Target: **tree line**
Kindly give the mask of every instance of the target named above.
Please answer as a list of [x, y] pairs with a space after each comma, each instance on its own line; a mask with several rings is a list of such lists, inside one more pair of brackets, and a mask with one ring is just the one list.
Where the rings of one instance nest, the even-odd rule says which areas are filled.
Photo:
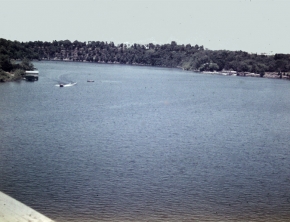
[[263, 76], [265, 72], [290, 72], [290, 54], [261, 55], [249, 53], [243, 51], [213, 50], [206, 49], [202, 46], [187, 44], [178, 45], [174, 40], [169, 44], [160, 45], [151, 43], [143, 45], [141, 44], [120, 44], [116, 45], [112, 42], [94, 41], [85, 42], [64, 40], [48, 42], [38, 41], [21, 42], [8, 40], [0, 38], [0, 70], [9, 71], [15, 70], [15, 65], [10, 61], [19, 59], [22, 60], [25, 58], [31, 60], [35, 59], [40, 60], [59, 60], [82, 61], [109, 63], [132, 64], [168, 67], [178, 67], [186, 70], [199, 71], [210, 71], [233, 70], [239, 72], [247, 72], [256, 73]]
[[[25, 56], [30, 54], [29, 50], [25, 49], [26, 48], [21, 47], [21, 43], [14, 41], [14, 42], [0, 38], [0, 82], [3, 82], [13, 80], [17, 80], [23, 78], [26, 70], [33, 70], [34, 68], [33, 64], [31, 62], [29, 58], [28, 60], [27, 56]], [[18, 63], [17, 63], [13, 61], [17, 59], [21, 59], [22, 61]]]

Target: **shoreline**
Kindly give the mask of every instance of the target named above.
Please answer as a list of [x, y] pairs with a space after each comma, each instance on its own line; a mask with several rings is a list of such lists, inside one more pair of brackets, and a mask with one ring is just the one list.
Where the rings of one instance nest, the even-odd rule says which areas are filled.
[[262, 77], [261, 75], [256, 73], [245, 72], [227, 71], [217, 71], [215, 72], [203, 71], [199, 73], [206, 74], [220, 75], [231, 76], [249, 77], [267, 78], [274, 79], [290, 79], [288, 72], [287, 75], [283, 74], [281, 75], [277, 72], [265, 72], [265, 73]]
[[[159, 66], [155, 66], [143, 64], [134, 63], [130, 64], [129, 63], [111, 62], [97, 61], [99, 62], [83, 61], [77, 61], [66, 59], [60, 60], [62, 59], [43, 59], [41, 60], [32, 60], [32, 62], [35, 61], [42, 62], [40, 61], [59, 62], [63, 62], [82, 63], [86, 63], [107, 64], [127, 65], [134, 66], [140, 66], [153, 67], [175, 69], [182, 69], [183, 71], [199, 73], [206, 75], [208, 74], [215, 75], [233, 76], [246, 77], [255, 77], [271, 79], [279, 79], [290, 80], [290, 73], [279, 74], [278, 72], [266, 72], [262, 77], [260, 74], [247, 72], [239, 72], [230, 70], [216, 71], [207, 71], [191, 70], [187, 70], [180, 66], [175, 67]], [[11, 82], [23, 80], [23, 79], [15, 78], [14, 73], [5, 72], [8, 77], [9, 78], [1, 79], [0, 83]], [[17, 61], [22, 61], [20, 60], [14, 60]]]
[[191, 70], [187, 70], [180, 66], [175, 67], [161, 66], [155, 66], [143, 64], [136, 63], [128, 64], [130, 63], [111, 62], [97, 61], [99, 62], [81, 61], [77, 61], [66, 59], [60, 60], [62, 59], [44, 59], [40, 60], [32, 60], [35, 61], [48, 61], [67, 62], [86, 63], [107, 64], [127, 65], [136, 66], [156, 67], [161, 68], [181, 69], [184, 71], [194, 72], [204, 74], [222, 75], [229, 76], [251, 77], [267, 78], [274, 79], [289, 79], [290, 81], [290, 73], [286, 73], [288, 75], [282, 74], [280, 78], [279, 72], [266, 72], [262, 77], [260, 74], [247, 72], [240, 72], [228, 70], [218, 71], [205, 71]]

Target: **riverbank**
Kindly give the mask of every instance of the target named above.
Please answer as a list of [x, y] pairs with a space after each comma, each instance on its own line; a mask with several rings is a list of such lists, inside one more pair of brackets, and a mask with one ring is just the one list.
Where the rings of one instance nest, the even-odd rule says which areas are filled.
[[[5, 39], [1, 39], [6, 48], [3, 58], [0, 62], [0, 67], [7, 72], [13, 70], [11, 61], [25, 58], [48, 61], [90, 62], [95, 63], [122, 64], [145, 66], [151, 66], [173, 68], [179, 68], [189, 71], [206, 71], [221, 70], [236, 70], [238, 76], [245, 76], [287, 79], [289, 75], [284, 72], [290, 72], [290, 54], [281, 54], [269, 55], [253, 53], [249, 53], [242, 51], [216, 50], [211, 50], [197, 45], [193, 46], [189, 44], [185, 45], [178, 45], [174, 40], [169, 44], [159, 45], [155, 45], [151, 43], [145, 45], [135, 44], [131, 45], [125, 44], [118, 44], [96, 41], [81, 42], [77, 41], [72, 42], [68, 40], [63, 41], [43, 42], [39, 41], [31, 42], [14, 42]], [[224, 75], [224, 71], [220, 71], [212, 74], [219, 74]], [[277, 74], [280, 70], [284, 74]], [[28, 68], [24, 70], [33, 70]], [[25, 65], [22, 67], [29, 67]]]
[[14, 72], [10, 72], [0, 71], [0, 83], [10, 82], [14, 81], [18, 81], [22, 79], [23, 79], [24, 75], [24, 71], [20, 71], [22, 72], [20, 74], [19, 71]]
[[0, 71], [0, 82], [5, 82], [14, 81], [15, 79], [14, 80], [15, 75], [13, 73], [2, 71]]
[[[286, 73], [272, 72], [266, 72], [261, 77], [261, 74], [246, 72], [239, 72], [230, 70], [216, 71], [206, 71], [190, 70], [186, 70], [182, 67], [178, 66], [176, 67], [158, 66], [154, 66], [152, 67], [173, 68], [181, 69], [183, 70], [192, 72], [196, 72], [204, 74], [223, 75], [228, 76], [232, 76], [253, 77], [265, 78], [278, 79], [285, 79], [289, 80], [290, 78], [290, 73]], [[138, 63], [131, 63], [133, 64], [125, 63], [125, 64], [117, 62], [108, 62], [100, 61], [96, 62], [84, 61], [76, 61], [68, 59], [62, 59], [64, 60], [58, 59], [43, 59], [43, 61], [49, 61], [66, 62], [87, 63], [108, 64], [117, 64], [122, 65], [143, 66], [151, 66], [146, 64]], [[2, 71], [0, 74], [0, 82], [7, 82], [16, 81], [21, 79], [23, 79], [16, 76], [19, 76], [13, 73], [7, 72]]]
[[133, 64], [127, 63], [113, 62], [107, 61], [109, 62], [100, 61], [96, 62], [84, 61], [76, 61], [68, 59], [63, 59], [63, 60], [54, 58], [56, 59], [43, 59], [43, 61], [50, 61], [69, 62], [75, 62], [88, 63], [107, 64], [116, 64], [123, 65], [142, 66], [154, 67], [171, 68], [175, 68], [185, 70], [185, 71], [196, 72], [204, 74], [213, 74], [218, 75], [233, 76], [252, 77], [266, 78], [279, 79], [290, 79], [290, 73], [286, 72], [279, 74], [279, 72], [266, 72], [261, 77], [261, 74], [248, 72], [239, 72], [231, 70], [215, 71], [205, 71], [191, 70], [187, 70], [180, 66], [175, 67], [161, 66], [156, 65], [156, 66], [149, 65], [141, 63], [131, 63]]
[[212, 72], [206, 71], [201, 72], [199, 73], [206, 74], [224, 75], [227, 76], [234, 76], [251, 77], [267, 78], [278, 79], [290, 79], [290, 73], [280, 73], [279, 75], [279, 72], [265, 72], [264, 75], [261, 76], [261, 74], [246, 72], [227, 71], [216, 71]]
[[34, 70], [34, 66], [32, 65], [31, 61], [27, 59], [23, 59], [21, 62], [17, 60], [11, 60], [7, 62], [11, 63], [5, 66], [9, 66], [2, 69], [1, 64], [0, 65], [0, 82], [7, 82], [14, 81], [22, 79], [25, 75], [25, 71], [30, 70]]

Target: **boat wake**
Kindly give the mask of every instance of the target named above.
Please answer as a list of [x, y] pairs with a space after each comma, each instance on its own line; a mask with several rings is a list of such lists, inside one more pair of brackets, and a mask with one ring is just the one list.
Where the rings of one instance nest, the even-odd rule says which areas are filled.
[[121, 83], [121, 81], [107, 80], [101, 80], [101, 83]]
[[76, 85], [78, 83], [74, 82], [76, 83], [68, 83], [66, 84], [60, 83], [54, 86], [63, 87], [68, 87]]

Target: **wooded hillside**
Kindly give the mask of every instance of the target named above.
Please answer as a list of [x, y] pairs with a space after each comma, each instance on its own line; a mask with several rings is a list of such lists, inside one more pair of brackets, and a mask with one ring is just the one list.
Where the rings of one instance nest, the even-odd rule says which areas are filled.
[[48, 42], [37, 41], [31, 42], [24, 42], [12, 41], [4, 39], [0, 39], [0, 70], [9, 71], [13, 70], [12, 59], [20, 59], [55, 60], [82, 61], [109, 63], [132, 64], [169, 67], [179, 67], [186, 70], [203, 71], [210, 71], [233, 70], [240, 72], [247, 72], [256, 73], [263, 76], [265, 72], [290, 72], [290, 54], [263, 55], [253, 54], [241, 51], [217, 50], [210, 50], [206, 49], [202, 46], [196, 45], [179, 45], [174, 41], [169, 44], [162, 45], [149, 43], [145, 45], [135, 44], [130, 45], [122, 44], [115, 45], [113, 42], [108, 43], [100, 41], [81, 42], [77, 41], [72, 42], [68, 40]]

